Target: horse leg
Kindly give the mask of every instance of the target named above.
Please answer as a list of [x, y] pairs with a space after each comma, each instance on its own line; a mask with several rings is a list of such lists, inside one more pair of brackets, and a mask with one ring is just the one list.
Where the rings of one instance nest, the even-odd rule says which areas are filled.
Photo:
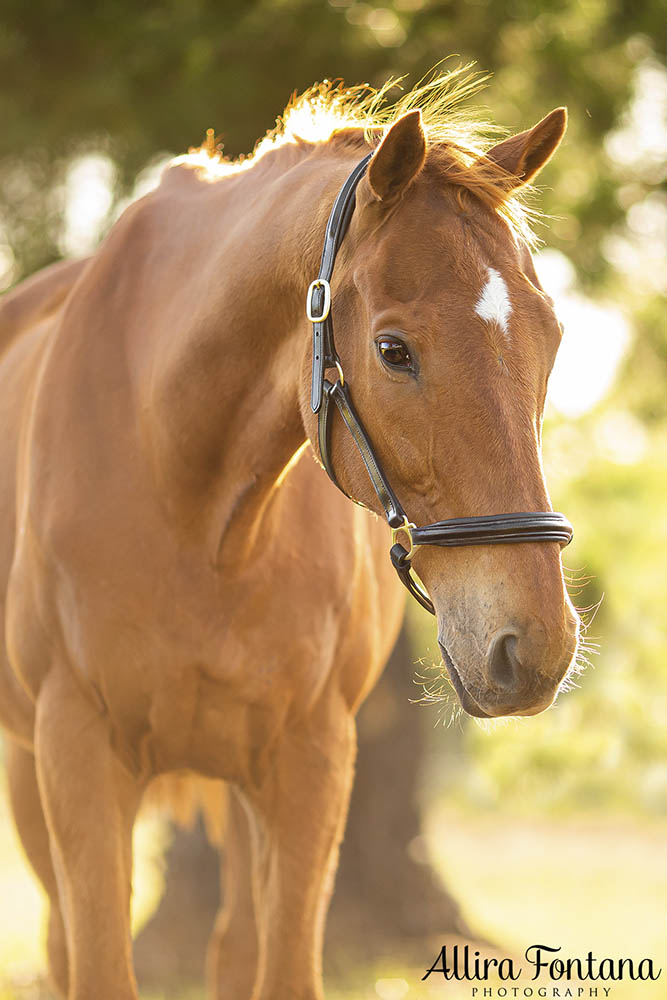
[[252, 880], [251, 834], [248, 816], [238, 793], [230, 786], [227, 825], [224, 843], [222, 873], [222, 896], [223, 900], [209, 944], [207, 956], [207, 978], [211, 1000], [250, 1000], [257, 974], [258, 950]]
[[131, 883], [131, 832], [142, 789], [119, 763], [111, 749], [108, 719], [85, 695], [68, 669], [62, 669], [59, 664], [53, 667], [43, 684], [37, 700], [35, 749], [40, 793], [47, 820], [52, 855], [66, 931], [69, 975], [68, 1000], [137, 1000], [137, 988], [132, 966], [129, 914]]
[[260, 974], [252, 1000], [322, 1000], [322, 954], [324, 925], [351, 791], [356, 740], [353, 720], [346, 707], [329, 705], [305, 724], [295, 725], [285, 734], [275, 753], [272, 770], [253, 799], [261, 826], [259, 869], [262, 880], [261, 908], [256, 907], [260, 948]]
[[48, 832], [39, 793], [33, 753], [7, 736], [5, 744], [6, 769], [10, 803], [16, 828], [29, 863], [46, 891], [49, 902], [49, 913], [47, 939], [47, 949], [49, 968], [54, 987], [62, 996], [66, 996], [68, 985], [67, 952], [65, 933], [56, 880], [51, 856]]

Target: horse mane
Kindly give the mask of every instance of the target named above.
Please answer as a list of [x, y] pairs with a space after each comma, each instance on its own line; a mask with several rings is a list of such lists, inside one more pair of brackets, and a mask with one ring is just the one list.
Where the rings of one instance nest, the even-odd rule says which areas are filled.
[[360, 148], [379, 145], [386, 130], [406, 112], [416, 109], [421, 111], [428, 146], [425, 170], [434, 178], [455, 188], [458, 201], [463, 209], [470, 207], [471, 198], [479, 201], [504, 219], [515, 236], [533, 246], [537, 242], [531, 223], [540, 217], [537, 210], [526, 203], [526, 195], [532, 191], [530, 184], [513, 189], [508, 174], [484, 154], [508, 133], [479, 115], [479, 109], [464, 108], [462, 103], [482, 90], [489, 76], [471, 72], [471, 66], [466, 64], [448, 72], [433, 72], [409, 90], [403, 92], [401, 85], [404, 78], [391, 78], [378, 89], [366, 83], [347, 88], [341, 81], [324, 80], [299, 95], [294, 93], [273, 129], [258, 141], [252, 153], [232, 161], [224, 156], [221, 145], [215, 145], [210, 128], [205, 143], [176, 162], [196, 161], [213, 174], [221, 176], [249, 168], [267, 153], [289, 143], [305, 147], [317, 144], [343, 144]]

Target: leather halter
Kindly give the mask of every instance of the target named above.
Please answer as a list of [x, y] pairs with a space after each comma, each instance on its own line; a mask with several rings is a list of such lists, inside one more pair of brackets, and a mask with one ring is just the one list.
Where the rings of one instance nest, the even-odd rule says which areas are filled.
[[[550, 511], [510, 513], [449, 519], [418, 527], [409, 521], [384, 472], [363, 424], [353, 404], [334, 341], [330, 284], [337, 252], [348, 228], [355, 206], [355, 190], [373, 154], [371, 152], [355, 167], [338, 194], [328, 220], [318, 277], [309, 286], [306, 307], [307, 316], [313, 325], [313, 343], [311, 405], [313, 412], [318, 414], [318, 437], [321, 460], [331, 480], [346, 495], [335, 475], [330, 448], [331, 417], [334, 403], [360, 453], [374, 489], [383, 508], [392, 533], [391, 561], [404, 585], [423, 607], [435, 615], [434, 605], [411, 572], [411, 558], [417, 545], [453, 546], [537, 542], [556, 542], [562, 547], [570, 543], [573, 535], [572, 526], [563, 514]], [[336, 368], [338, 379], [332, 383], [325, 376], [325, 371]], [[402, 535], [407, 542], [407, 548], [398, 540]]]

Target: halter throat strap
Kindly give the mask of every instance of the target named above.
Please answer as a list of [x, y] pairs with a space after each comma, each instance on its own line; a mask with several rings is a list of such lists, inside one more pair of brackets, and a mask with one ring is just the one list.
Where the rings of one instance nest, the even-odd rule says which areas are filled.
[[[416, 600], [431, 613], [435, 614], [434, 605], [411, 571], [411, 558], [416, 547], [422, 545], [455, 546], [541, 542], [556, 542], [562, 547], [570, 543], [573, 535], [572, 525], [563, 514], [551, 511], [510, 513], [449, 519], [418, 527], [411, 522], [392, 488], [376, 454], [369, 436], [352, 402], [349, 385], [345, 380], [340, 359], [335, 349], [330, 282], [338, 249], [347, 230], [354, 210], [356, 188], [373, 154], [371, 152], [356, 166], [340, 190], [328, 219], [319, 273], [308, 289], [306, 313], [313, 326], [311, 408], [318, 416], [318, 441], [321, 461], [330, 478], [340, 491], [353, 500], [339, 483], [333, 467], [330, 440], [333, 412], [338, 411], [360, 454], [372, 485], [392, 532], [391, 560], [401, 581]], [[334, 368], [338, 371], [337, 381], [330, 382], [324, 372]]]

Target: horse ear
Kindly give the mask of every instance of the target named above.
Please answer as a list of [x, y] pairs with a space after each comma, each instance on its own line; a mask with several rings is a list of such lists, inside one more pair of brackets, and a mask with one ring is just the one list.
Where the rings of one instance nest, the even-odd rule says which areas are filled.
[[391, 126], [370, 162], [367, 177], [373, 193], [378, 200], [385, 203], [397, 200], [405, 189], [421, 170], [426, 156], [426, 138], [423, 129], [421, 111], [417, 109], [408, 112], [402, 116]]
[[531, 129], [518, 134], [498, 144], [487, 153], [487, 157], [504, 169], [514, 180], [509, 189], [519, 187], [533, 179], [550, 159], [563, 138], [567, 125], [567, 110], [563, 106], [554, 110]]

